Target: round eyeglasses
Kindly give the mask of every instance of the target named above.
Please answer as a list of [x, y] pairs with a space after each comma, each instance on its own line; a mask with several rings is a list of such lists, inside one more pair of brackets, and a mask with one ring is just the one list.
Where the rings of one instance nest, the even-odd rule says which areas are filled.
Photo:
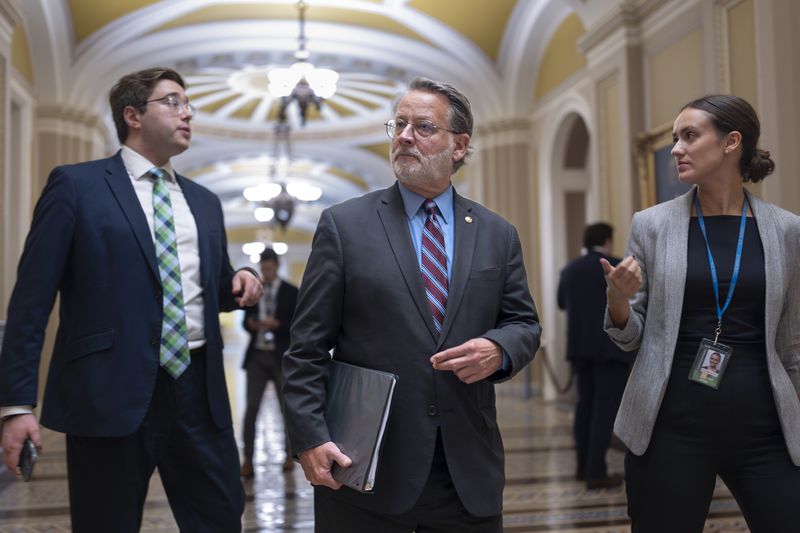
[[422, 139], [426, 139], [430, 137], [440, 130], [458, 134], [459, 132], [440, 127], [428, 121], [421, 121], [414, 123], [407, 122], [403, 120], [390, 120], [385, 123], [387, 135], [392, 139], [402, 134], [407, 126], [411, 126], [413, 134], [418, 138]]
[[163, 97], [153, 99], [145, 101], [145, 104], [156, 102], [161, 103], [170, 109], [175, 115], [179, 115], [185, 111], [192, 117], [196, 114], [197, 108], [188, 102], [182, 102], [178, 96], [174, 94], [170, 94]]

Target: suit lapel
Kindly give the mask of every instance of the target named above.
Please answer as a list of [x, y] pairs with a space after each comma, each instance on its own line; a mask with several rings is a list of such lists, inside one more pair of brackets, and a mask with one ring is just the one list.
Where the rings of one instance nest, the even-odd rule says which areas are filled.
[[467, 286], [474, 252], [478, 225], [482, 222], [471, 216], [472, 223], [466, 223], [466, 217], [472, 214], [472, 209], [463, 198], [454, 191], [454, 214], [452, 222], [454, 233], [454, 246], [452, 263], [452, 271], [448, 295], [448, 299], [444, 322], [438, 345], [440, 346], [451, 328]]
[[430, 334], [435, 338], [437, 337], [430, 312], [417, 258], [408, 228], [408, 223], [398, 185], [396, 184], [392, 187], [388, 188], [380, 198], [377, 209], [378, 215], [382, 223], [392, 250], [413, 300]]
[[[666, 312], [665, 323], [669, 329], [665, 338], [677, 338], [684, 297], [687, 267], [688, 247], [688, 235], [694, 192], [694, 188], [687, 193], [673, 201], [664, 221], [667, 228], [666, 246], [661, 257], [657, 252], [655, 256], [663, 259], [665, 267], [664, 285], [663, 289], [666, 303]], [[672, 352], [669, 357], [664, 357], [664, 372], [669, 373], [672, 361]]]
[[783, 307], [783, 300], [785, 293], [785, 255], [781, 249], [781, 242], [776, 224], [776, 218], [773, 210], [770, 205], [751, 194], [747, 194], [756, 224], [763, 249], [766, 275], [765, 322], [765, 332], [767, 340], [776, 338], [776, 330]]
[[122, 161], [121, 155], [118, 151], [115, 156], [109, 158], [105, 178], [126, 219], [130, 225], [139, 246], [148, 264], [156, 279], [160, 279], [156, 263], [155, 248], [152, 236], [140, 202], [136, 194], [127, 171]]

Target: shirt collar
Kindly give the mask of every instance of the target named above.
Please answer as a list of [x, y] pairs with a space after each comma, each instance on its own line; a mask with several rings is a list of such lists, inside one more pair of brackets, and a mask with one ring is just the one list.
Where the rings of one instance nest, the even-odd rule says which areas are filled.
[[[147, 173], [156, 166], [145, 157], [126, 145], [122, 145], [121, 156], [124, 164], [129, 174], [136, 180], [143, 179]], [[168, 172], [168, 181], [175, 181], [175, 173], [170, 161], [161, 168]]]
[[[419, 212], [426, 198], [410, 190], [400, 182], [398, 181], [399, 190], [401, 195], [407, 217], [411, 219]], [[447, 225], [453, 218], [453, 204], [454, 188], [450, 185], [441, 194], [431, 199], [436, 203], [440, 213], [442, 221]]]

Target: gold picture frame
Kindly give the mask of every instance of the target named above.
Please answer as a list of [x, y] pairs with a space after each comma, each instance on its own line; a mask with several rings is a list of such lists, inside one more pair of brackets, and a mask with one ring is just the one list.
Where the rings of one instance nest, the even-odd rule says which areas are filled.
[[674, 160], [670, 153], [673, 145], [672, 138], [672, 123], [666, 123], [650, 131], [637, 135], [634, 142], [639, 180], [641, 210], [656, 204], [676, 197], [688, 190], [689, 186], [678, 181], [678, 175]]

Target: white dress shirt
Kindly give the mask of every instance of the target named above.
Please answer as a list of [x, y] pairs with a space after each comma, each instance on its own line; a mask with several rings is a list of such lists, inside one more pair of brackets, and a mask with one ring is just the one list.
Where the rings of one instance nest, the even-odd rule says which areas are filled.
[[[181, 280], [189, 343], [189, 349], [195, 349], [205, 344], [204, 327], [204, 305], [203, 292], [200, 280], [200, 266], [198, 236], [196, 222], [177, 181], [171, 163], [162, 167], [167, 172], [169, 177], [166, 182], [172, 204], [181, 274]], [[153, 180], [146, 173], [156, 166], [128, 146], [122, 146], [121, 156], [143, 210], [154, 242]]]
[[[258, 319], [263, 320], [269, 316], [274, 317], [277, 304], [277, 296], [281, 281], [277, 276], [274, 281], [269, 285], [264, 285], [264, 290], [258, 305]], [[274, 333], [266, 329], [260, 328], [256, 336], [255, 347], [261, 350], [275, 350]]]

